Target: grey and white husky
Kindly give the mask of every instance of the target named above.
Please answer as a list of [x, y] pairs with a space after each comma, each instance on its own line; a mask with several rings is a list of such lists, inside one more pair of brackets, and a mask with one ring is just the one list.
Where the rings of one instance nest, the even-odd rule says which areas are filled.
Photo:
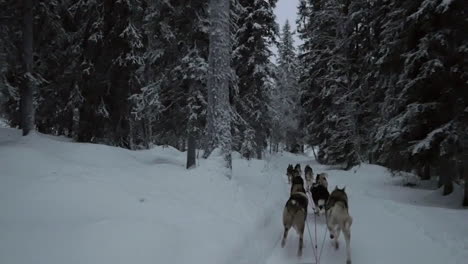
[[317, 174], [315, 182], [316, 183], [321, 185], [328, 189], [328, 180], [327, 182], [328, 174], [326, 173], [321, 173]]
[[338, 239], [341, 231], [343, 231], [346, 243], [346, 251], [347, 255], [346, 264], [351, 264], [351, 252], [350, 248], [351, 228], [353, 218], [349, 215], [348, 198], [344, 188], [340, 189], [336, 186], [333, 192], [331, 193], [326, 205], [326, 220], [328, 229], [330, 233], [330, 238], [334, 240], [335, 248], [338, 249], [339, 245]]

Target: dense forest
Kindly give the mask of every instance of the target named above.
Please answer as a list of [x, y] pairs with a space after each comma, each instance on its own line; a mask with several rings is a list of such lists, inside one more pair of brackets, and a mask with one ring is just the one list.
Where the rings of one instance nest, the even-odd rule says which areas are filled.
[[[379, 164], [396, 171], [414, 172], [423, 179], [438, 178], [445, 195], [453, 192], [453, 184], [465, 180], [465, 206], [468, 199], [468, 2], [460, 0], [301, 0], [298, 9], [297, 32], [293, 32], [289, 23], [277, 25], [273, 11], [278, 0], [231, 0], [218, 7], [209, 0], [165, 1], [136, 0], [0, 0], [0, 115], [14, 127], [56, 135], [63, 135], [81, 142], [101, 143], [132, 149], [149, 148], [153, 145], [169, 145], [192, 154], [195, 149], [213, 150], [213, 130], [221, 129], [228, 145], [226, 149], [240, 152], [245, 158], [261, 158], [266, 151], [302, 151], [304, 145], [317, 146], [317, 161], [347, 169], [364, 162]], [[227, 86], [226, 93], [212, 94], [217, 85]], [[225, 98], [225, 103], [213, 105], [213, 98]], [[294, 42], [293, 34], [298, 34], [301, 44], [297, 47]], [[228, 19], [227, 23], [213, 23], [218, 20]], [[277, 46], [276, 56], [271, 50]]]

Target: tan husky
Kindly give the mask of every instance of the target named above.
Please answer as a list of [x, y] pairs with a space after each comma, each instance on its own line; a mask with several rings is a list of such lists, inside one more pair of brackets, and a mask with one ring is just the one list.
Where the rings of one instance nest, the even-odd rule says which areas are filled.
[[284, 232], [282, 241], [281, 246], [283, 247], [285, 246], [288, 232], [292, 226], [299, 236], [299, 245], [297, 255], [302, 256], [303, 241], [303, 237], [304, 233], [307, 214], [308, 198], [305, 192], [300, 191], [298, 192], [293, 192], [287, 202], [284, 208], [283, 213], [283, 218]]
[[330, 233], [330, 238], [335, 240], [335, 248], [338, 249], [339, 245], [338, 239], [341, 231], [343, 231], [346, 243], [346, 251], [347, 255], [346, 264], [351, 264], [351, 252], [350, 248], [351, 228], [352, 223], [353, 219], [349, 214], [348, 202], [348, 198], [344, 188], [340, 189], [336, 186], [334, 190], [331, 194], [326, 205], [326, 220], [328, 229]]

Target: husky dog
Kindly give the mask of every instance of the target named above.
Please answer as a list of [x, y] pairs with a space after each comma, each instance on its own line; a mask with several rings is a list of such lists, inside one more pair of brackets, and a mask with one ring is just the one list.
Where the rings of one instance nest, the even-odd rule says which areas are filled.
[[291, 190], [291, 194], [297, 192], [301, 192], [306, 193], [304, 186], [304, 181], [301, 176], [294, 176], [292, 180]]
[[328, 188], [328, 180], [327, 182], [328, 174], [326, 173], [321, 173], [317, 174], [315, 182], [318, 184], [319, 184], [325, 187], [326, 188]]
[[282, 241], [281, 245], [284, 249], [289, 229], [293, 227], [299, 236], [299, 245], [297, 255], [302, 257], [303, 239], [303, 235], [304, 233], [307, 214], [308, 200], [307, 195], [303, 192], [293, 192], [284, 207], [283, 214], [283, 220], [284, 232]]
[[296, 164], [295, 168], [294, 169], [296, 173], [297, 176], [301, 176], [301, 172], [302, 173], [300, 164]]
[[315, 206], [314, 210], [316, 214], [323, 214], [325, 211], [325, 205], [329, 198], [329, 192], [327, 188], [323, 185], [318, 183], [314, 183], [310, 189], [310, 190]]
[[335, 247], [337, 250], [339, 246], [338, 239], [341, 231], [343, 231], [346, 243], [346, 250], [347, 255], [346, 264], [351, 264], [350, 237], [351, 239], [351, 227], [353, 219], [349, 214], [348, 202], [348, 198], [344, 188], [340, 189], [336, 186], [334, 190], [331, 194], [326, 205], [326, 216], [327, 226], [330, 233], [330, 238], [335, 240]]
[[307, 187], [308, 189], [312, 187], [313, 179], [313, 172], [312, 168], [308, 165], [307, 164], [304, 170], [305, 180], [306, 178]]
[[288, 178], [288, 183], [291, 184], [292, 180], [293, 176], [294, 178], [295, 173], [294, 169], [292, 165], [293, 164], [289, 164], [287, 169], [287, 173], [286, 174]]

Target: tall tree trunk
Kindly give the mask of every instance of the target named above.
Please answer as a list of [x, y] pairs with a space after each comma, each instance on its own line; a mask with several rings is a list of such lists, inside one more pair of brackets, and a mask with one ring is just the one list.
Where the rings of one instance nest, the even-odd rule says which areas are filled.
[[453, 161], [448, 158], [442, 157], [442, 166], [439, 175], [440, 179], [439, 181], [439, 185], [441, 182], [444, 187], [443, 190], [443, 196], [448, 195], [452, 193], [453, 191], [453, 186], [452, 177], [456, 172], [454, 165], [455, 165]]
[[315, 160], [318, 161], [317, 156], [315, 150], [315, 146], [312, 146], [312, 149]]
[[196, 166], [196, 141], [195, 137], [193, 133], [189, 133], [188, 137], [188, 141], [187, 143], [188, 147], [187, 152], [187, 161], [186, 168], [189, 169]]
[[256, 133], [256, 139], [255, 137], [256, 147], [255, 151], [256, 153], [257, 159], [261, 160], [262, 159], [263, 149], [263, 140], [259, 135], [258, 137], [258, 133]]
[[23, 0], [23, 60], [24, 80], [22, 88], [20, 101], [21, 119], [21, 125], [23, 132], [23, 136], [27, 136], [34, 127], [34, 116], [35, 114], [33, 102], [34, 88], [34, 83], [32, 79], [33, 67], [33, 0]]
[[135, 146], [134, 142], [135, 134], [134, 125], [135, 123], [131, 116], [131, 112], [130, 114], [129, 112], [128, 117], [129, 115], [128, 122], [129, 129], [128, 134], [128, 141], [129, 149], [134, 150], [135, 150]]
[[153, 134], [152, 127], [152, 120], [150, 119], [151, 120], [146, 120], [146, 140], [147, 148], [149, 149], [151, 146], [153, 142], [152, 141], [153, 137], [152, 132]]
[[464, 189], [464, 193], [463, 206], [468, 206], [468, 155], [461, 156], [464, 158], [462, 165], [463, 167], [463, 173], [465, 184]]
[[428, 162], [425, 162], [423, 169], [422, 178], [421, 176], [422, 180], [430, 180], [431, 177], [430, 172], [430, 166]]
[[465, 180], [464, 197], [463, 202], [463, 206], [468, 206], [468, 174], [466, 171], [465, 173], [464, 180]]
[[73, 110], [72, 125], [72, 136], [74, 140], [78, 140], [79, 129], [80, 115], [80, 111], [76, 106]]
[[229, 101], [229, 86], [231, 53], [230, 28], [230, 22], [229, 18], [230, 10], [230, 0], [210, 0], [210, 20], [211, 24], [210, 33], [209, 62], [209, 71], [207, 83], [208, 89], [208, 101], [207, 118], [208, 138], [210, 139], [205, 156], [206, 158], [214, 149], [219, 147], [224, 158], [224, 167], [226, 167], [226, 175], [230, 180], [232, 176], [232, 159], [231, 154], [232, 146], [231, 123], [231, 115]]

